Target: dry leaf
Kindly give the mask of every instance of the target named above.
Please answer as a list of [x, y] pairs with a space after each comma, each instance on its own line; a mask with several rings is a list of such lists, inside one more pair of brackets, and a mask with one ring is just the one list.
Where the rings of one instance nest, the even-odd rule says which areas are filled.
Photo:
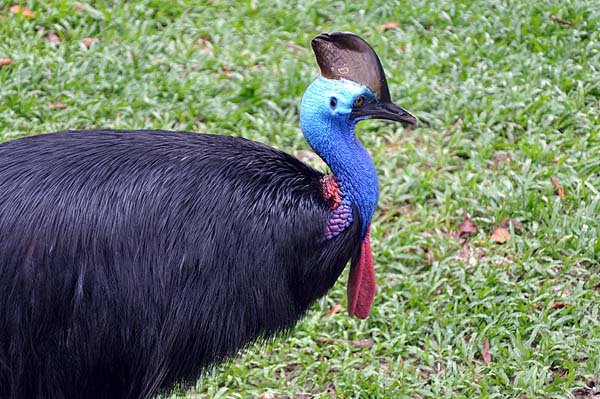
[[552, 304], [552, 309], [562, 309], [571, 306], [571, 305], [558, 301], [557, 301]]
[[379, 26], [379, 29], [383, 31], [394, 29], [399, 27], [399, 23], [398, 22], [390, 21], [391, 22], [387, 22]]
[[53, 32], [49, 32], [46, 37], [47, 40], [52, 43], [58, 43], [61, 41], [60, 37]]
[[85, 44], [87, 48], [89, 48], [95, 43], [99, 41], [100, 40], [96, 38], [92, 38], [86, 37], [87, 38], [82, 38], [81, 41]]
[[86, 10], [86, 9], [85, 5], [78, 5], [74, 7], [74, 10], [78, 12], [81, 12]]
[[491, 363], [491, 356], [489, 352], [489, 347], [490, 349], [489, 343], [489, 339], [486, 337], [484, 341], [484, 346], [481, 352], [482, 358], [486, 365], [490, 365]]
[[565, 192], [562, 185], [560, 183], [553, 175], [551, 178], [551, 180], [554, 187], [555, 187], [560, 198], [563, 199], [566, 197]]
[[327, 394], [332, 397], [337, 397], [337, 392], [334, 384], [332, 383], [330, 383], [327, 388], [326, 391]]
[[425, 264], [429, 266], [433, 265], [434, 261], [434, 256], [433, 252], [430, 248], [422, 246], [421, 249], [425, 252], [426, 256], [426, 260]]
[[14, 14], [20, 14], [24, 16], [30, 18], [34, 18], [35, 14], [31, 9], [18, 5], [14, 5], [9, 8], [10, 12]]
[[464, 217], [463, 221], [459, 227], [458, 234], [459, 238], [466, 237], [470, 236], [473, 233], [477, 231], [477, 228], [473, 221], [471, 220], [466, 212], [464, 212]]
[[10, 65], [13, 63], [13, 60], [9, 58], [0, 58], [0, 67], [2, 67]]
[[555, 22], [572, 27], [574, 27], [576, 24], [574, 22], [566, 20], [562, 18], [552, 15], [548, 17], [550, 18], [549, 19]]
[[491, 236], [492, 240], [498, 243], [502, 244], [510, 240], [510, 232], [504, 228], [501, 227], [497, 227], [494, 231]]
[[289, 43], [286, 43], [286, 47], [290, 53], [300, 56], [305, 54], [306, 50], [303, 46], [300, 46], [295, 43], [291, 42], [287, 42]]
[[600, 290], [600, 282], [596, 284], [591, 288], [595, 290]]
[[57, 109], [64, 109], [68, 108], [68, 105], [61, 102], [54, 102], [56, 103], [51, 103], [47, 104], [47, 106], [50, 110]]
[[512, 226], [515, 232], [519, 232], [523, 230], [524, 226], [519, 220], [511, 218], [508, 218], [504, 219], [499, 223], [497, 227], [500, 227], [508, 230], [510, 226]]
[[326, 317], [330, 317], [336, 314], [341, 310], [343, 309], [342, 305], [341, 304], [337, 304], [334, 306], [327, 312]]

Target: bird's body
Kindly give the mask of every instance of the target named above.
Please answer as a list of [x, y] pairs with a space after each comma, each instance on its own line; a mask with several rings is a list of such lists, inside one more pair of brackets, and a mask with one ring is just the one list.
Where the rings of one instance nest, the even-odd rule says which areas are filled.
[[347, 263], [351, 261], [348, 289], [349, 315], [367, 318], [375, 293], [375, 278], [368, 231], [379, 193], [376, 170], [370, 156], [353, 132], [356, 122], [371, 117], [414, 123], [416, 118], [391, 102], [381, 63], [372, 48], [355, 34], [318, 35], [312, 42], [323, 75], [309, 86], [302, 100], [300, 124], [307, 141], [334, 173], [326, 176], [279, 150], [240, 138], [179, 132], [98, 130], [62, 132], [21, 139], [0, 145], [0, 399], [150, 399], [157, 391], [170, 389], [176, 382], [193, 380], [204, 367], [232, 355], [250, 341], [291, 328], [313, 302], [331, 288]]
[[[235, 352], [250, 340], [290, 328], [311, 304], [333, 285], [349, 258], [357, 252], [361, 240], [359, 228], [346, 229], [332, 241], [314, 239], [324, 234], [332, 202], [322, 195], [322, 174], [287, 154], [264, 145], [238, 138], [187, 133], [90, 131], [56, 133], [15, 141], [0, 147], [0, 303], [9, 311], [0, 312], [0, 387], [15, 386], [22, 391], [0, 392], [0, 398], [142, 398], [158, 387], [168, 387], [179, 380], [196, 377], [202, 367]], [[1, 339], [20, 331], [24, 334], [19, 341]], [[83, 354], [84, 358], [73, 363], [73, 354]], [[22, 353], [41, 355], [22, 358]]]

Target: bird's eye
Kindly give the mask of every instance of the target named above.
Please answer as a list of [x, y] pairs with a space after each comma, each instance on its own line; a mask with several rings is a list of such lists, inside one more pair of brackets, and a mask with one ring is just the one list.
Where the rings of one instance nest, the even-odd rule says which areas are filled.
[[337, 99], [335, 97], [331, 97], [330, 102], [330, 106], [333, 110], [336, 107], [337, 103]]
[[365, 100], [363, 96], [359, 96], [354, 102], [354, 106], [357, 107], [359, 107], [363, 105]]

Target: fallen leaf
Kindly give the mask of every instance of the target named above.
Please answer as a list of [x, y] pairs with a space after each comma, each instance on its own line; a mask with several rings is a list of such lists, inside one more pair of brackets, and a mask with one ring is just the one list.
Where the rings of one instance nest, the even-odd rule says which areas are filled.
[[35, 14], [31, 9], [18, 5], [14, 5], [9, 8], [10, 12], [14, 14], [20, 14], [24, 16], [30, 18], [34, 18]]
[[90, 48], [93, 44], [98, 42], [100, 40], [96, 38], [92, 38], [86, 37], [87, 38], [82, 38], [81, 40], [87, 48]]
[[577, 399], [595, 399], [597, 398], [596, 391], [595, 389], [583, 388], [578, 388], [573, 391], [574, 398]]
[[398, 22], [390, 21], [379, 26], [379, 29], [383, 31], [394, 29], [399, 27], [399, 23]]
[[54, 43], [58, 43], [61, 41], [60, 37], [53, 32], [49, 32], [46, 36], [46, 38], [49, 42]]
[[61, 102], [54, 102], [56, 103], [51, 103], [47, 104], [47, 106], [50, 110], [57, 109], [64, 109], [68, 108], [68, 105]]
[[326, 314], [326, 317], [330, 317], [333, 316], [343, 309], [342, 305], [341, 304], [337, 304], [331, 308]]
[[571, 305], [558, 301], [554, 302], [551, 307], [553, 308], [551, 309], [562, 309], [571, 306]]
[[560, 183], [553, 175], [551, 178], [551, 180], [554, 187], [555, 187], [560, 198], [563, 199], [566, 197], [565, 192], [562, 185]]
[[482, 358], [486, 365], [490, 365], [491, 363], [491, 356], [489, 352], [489, 347], [490, 349], [489, 343], [489, 339], [486, 337], [484, 341], [484, 346], [481, 352]]
[[13, 60], [9, 58], [0, 58], [0, 67], [2, 67], [10, 65], [13, 63]]
[[508, 153], [504, 152], [498, 152], [493, 156], [491, 157], [491, 161], [494, 169], [498, 169], [499, 165], [502, 163], [509, 163], [510, 159]]
[[596, 284], [592, 287], [592, 289], [599, 290], [600, 290], [600, 282]]
[[572, 27], [574, 27], [576, 24], [574, 22], [566, 20], [562, 18], [552, 15], [550, 15], [549, 18], [551, 20], [558, 23]]
[[491, 236], [492, 240], [498, 243], [502, 244], [510, 240], [510, 232], [504, 228], [501, 227], [497, 227], [494, 231]]
[[518, 232], [523, 230], [524, 226], [519, 220], [511, 218], [508, 218], [504, 219], [499, 223], [497, 227], [500, 227], [508, 230], [510, 226], [512, 226], [514, 230]]
[[78, 5], [74, 7], [74, 10], [78, 12], [81, 12], [86, 10], [86, 9], [85, 5]]
[[425, 264], [429, 266], [433, 265], [434, 261], [434, 256], [433, 252], [430, 248], [422, 246], [421, 249], [425, 252], [426, 256], [426, 260]]
[[326, 392], [329, 396], [334, 397], [338, 396], [337, 395], [336, 389], [334, 384], [332, 383], [330, 383], [327, 387]]
[[306, 49], [302, 46], [297, 45], [297, 44], [292, 42], [288, 42], [287, 44], [286, 42], [286, 48], [292, 53], [296, 55], [301, 55], [305, 53]]
[[461, 238], [465, 236], [469, 236], [473, 233], [477, 231], [477, 228], [473, 221], [471, 220], [466, 212], [464, 212], [464, 217], [463, 221], [459, 227], [458, 234], [459, 237]]

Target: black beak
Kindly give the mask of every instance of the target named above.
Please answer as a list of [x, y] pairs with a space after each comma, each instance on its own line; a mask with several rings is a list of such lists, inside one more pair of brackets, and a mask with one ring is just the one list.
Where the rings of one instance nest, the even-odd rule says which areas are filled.
[[349, 117], [356, 119], [383, 119], [401, 122], [404, 125], [414, 125], [418, 122], [416, 118], [413, 114], [391, 102], [378, 102], [365, 103], [358, 107], [354, 107]]

